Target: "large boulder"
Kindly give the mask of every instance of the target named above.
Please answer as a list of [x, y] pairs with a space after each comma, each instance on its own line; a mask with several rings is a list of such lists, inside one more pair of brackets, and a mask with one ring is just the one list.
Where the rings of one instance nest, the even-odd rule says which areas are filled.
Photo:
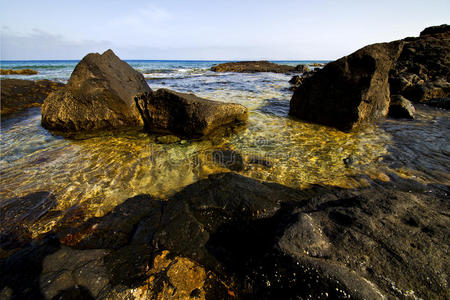
[[150, 131], [170, 132], [180, 136], [189, 137], [198, 137], [209, 134], [215, 129], [220, 126], [236, 122], [245, 122], [248, 117], [248, 113], [247, 108], [239, 104], [218, 102], [198, 97], [193, 94], [188, 94], [171, 91], [167, 89], [160, 89], [155, 92], [151, 91], [136, 96], [135, 100], [138, 108], [143, 117], [146, 129]]
[[286, 65], [282, 65], [274, 63], [267, 61], [243, 61], [241, 62], [231, 62], [227, 63], [219, 64], [215, 66], [211, 67], [211, 71], [218, 72], [235, 72], [246, 73], [267, 72], [279, 73], [300, 72], [304, 72], [296, 69], [296, 67]]
[[40, 80], [36, 81], [16, 79], [2, 79], [0, 84], [1, 86], [1, 115], [12, 113], [30, 107], [41, 106], [45, 98], [51, 93], [64, 87], [63, 83], [56, 82], [48, 80]]
[[350, 55], [328, 64], [312, 76], [304, 79], [303, 84], [297, 88], [290, 102], [290, 114], [301, 119], [334, 127], [346, 131], [359, 127], [363, 123], [386, 116], [388, 112], [390, 97], [388, 78], [389, 71], [402, 50], [403, 42], [383, 43], [367, 46]]
[[137, 94], [151, 91], [142, 74], [136, 71], [130, 66], [115, 55], [111, 49], [102, 54], [94, 53], [89, 54], [80, 61], [73, 72], [65, 88], [48, 95], [42, 107], [42, 126], [48, 129], [64, 131], [73, 131], [107, 129], [125, 127], [143, 126], [143, 121], [135, 103], [134, 98]]

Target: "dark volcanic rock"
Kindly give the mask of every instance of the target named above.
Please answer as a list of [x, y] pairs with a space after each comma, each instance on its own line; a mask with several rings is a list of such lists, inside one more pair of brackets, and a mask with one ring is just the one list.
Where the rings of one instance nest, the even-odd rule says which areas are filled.
[[136, 71], [126, 63], [118, 58], [110, 49], [101, 55], [96, 53], [89, 54], [82, 59], [73, 72], [65, 88], [48, 96], [42, 107], [42, 126], [48, 129], [64, 131], [72, 131], [91, 130], [143, 126], [143, 121], [133, 98], [139, 93], [151, 91], [142, 74]]
[[244, 61], [240, 62], [234, 62], [219, 64], [215, 66], [211, 67], [211, 71], [218, 72], [233, 72], [248, 73], [265, 72], [282, 73], [286, 73], [298, 71], [295, 67], [286, 65], [282, 65], [274, 63], [267, 61]]
[[444, 33], [444, 34], [448, 34], [450, 31], [450, 26], [446, 24], [442, 24], [444, 25], [434, 26], [432, 26], [425, 29], [420, 33], [420, 37], [422, 37], [428, 35], [434, 35]]
[[301, 84], [303, 80], [303, 77], [298, 75], [296, 75], [292, 77], [289, 81], [290, 84], [295, 85], [297, 86]]
[[390, 98], [388, 79], [389, 71], [402, 49], [402, 43], [382, 43], [365, 47], [350, 55], [328, 64], [309, 78], [305, 79], [295, 92], [290, 103], [290, 114], [301, 119], [334, 127], [347, 131], [358, 127], [364, 123], [383, 117], [387, 115]]
[[156, 131], [169, 132], [177, 135], [189, 137], [198, 137], [207, 135], [220, 126], [237, 122], [246, 122], [248, 115], [247, 107], [237, 104], [219, 102], [201, 98], [191, 94], [180, 93], [164, 89], [160, 89], [152, 93], [152, 91], [136, 96], [135, 101], [138, 108], [144, 119], [145, 128], [150, 131]]
[[[310, 190], [298, 191], [275, 184], [261, 182], [229, 173], [212, 176], [189, 186], [169, 200], [163, 212], [159, 229], [154, 233], [153, 245], [191, 258], [233, 278], [241, 295], [266, 298], [280, 297], [285, 298], [310, 295], [314, 298], [327, 293], [332, 297], [344, 298], [346, 294], [356, 298], [375, 299], [384, 296], [403, 297], [412, 292], [418, 297], [433, 298], [446, 293], [446, 241], [448, 216], [440, 213], [443, 209], [447, 212], [449, 207], [445, 199], [448, 187], [442, 190], [411, 183], [395, 182], [396, 190], [390, 184], [357, 190], [346, 190], [316, 187]], [[416, 222], [408, 222], [411, 217]]]
[[405, 46], [399, 58], [391, 71], [389, 79], [391, 94], [399, 94], [412, 101], [427, 103], [430, 99], [448, 97], [450, 94], [450, 85], [449, 81], [450, 67], [450, 26], [446, 25], [426, 28], [421, 34], [419, 38], [413, 38], [405, 39]]
[[447, 97], [443, 98], [435, 98], [431, 100], [427, 101], [427, 103], [425, 104], [432, 106], [445, 109], [450, 109], [450, 97]]
[[389, 114], [388, 112], [389, 117], [396, 118], [401, 118], [414, 119], [415, 109], [411, 102], [404, 98], [403, 96], [399, 95], [395, 95], [391, 97], [391, 100], [389, 108]]
[[47, 80], [42, 80], [36, 81], [16, 79], [2, 79], [0, 83], [1, 87], [1, 115], [12, 113], [29, 107], [40, 106], [48, 95], [53, 92], [62, 88], [64, 84]]
[[347, 190], [315, 187], [309, 190], [299, 191], [275, 184], [261, 182], [234, 174], [217, 174], [189, 186], [169, 200], [163, 212], [159, 229], [154, 234], [153, 245], [191, 258], [233, 278], [241, 295], [267, 299], [275, 297], [287, 298], [304, 297], [311, 294], [314, 299], [326, 293], [331, 297], [343, 298], [349, 295], [353, 298], [373, 299], [386, 297], [405, 297], [413, 292], [416, 297], [433, 298], [447, 296], [447, 282], [446, 271], [449, 266], [446, 255], [449, 216], [440, 212], [450, 209], [446, 196], [450, 189], [444, 186], [434, 187], [392, 178], [393, 182], [357, 190]]
[[188, 186], [164, 202], [144, 195], [128, 199], [109, 214], [81, 224], [67, 224], [75, 232], [81, 233], [79, 243], [98, 249], [80, 250], [58, 245], [58, 240], [50, 236], [25, 248], [5, 259], [0, 259], [0, 297], [45, 298], [70, 296], [125, 299], [137, 297], [143, 299], [205, 297], [209, 299], [239, 298], [244, 299], [352, 298], [361, 299], [406, 298], [411, 296], [428, 299], [449, 298], [447, 271], [450, 267], [447, 257], [449, 229], [449, 186], [426, 185], [392, 176], [389, 183], [374, 182], [370, 187], [351, 190], [317, 186], [304, 190], [296, 190], [277, 184], [255, 180], [232, 173], [214, 175]]
[[[161, 211], [161, 202], [146, 195], [138, 195], [123, 204], [116, 206], [114, 210], [101, 218], [92, 218], [78, 226], [72, 223], [61, 224], [61, 228], [57, 228], [59, 240], [62, 244], [80, 249], [98, 249], [102, 248], [113, 249], [117, 249], [128, 244], [131, 240], [135, 231], [137, 224], [145, 217], [152, 220], [159, 219]], [[150, 226], [148, 221], [146, 226]]]
[[310, 68], [306, 65], [305, 65], [299, 64], [301, 65], [297, 65], [295, 68], [295, 71], [302, 73], [306, 73], [310, 71]]

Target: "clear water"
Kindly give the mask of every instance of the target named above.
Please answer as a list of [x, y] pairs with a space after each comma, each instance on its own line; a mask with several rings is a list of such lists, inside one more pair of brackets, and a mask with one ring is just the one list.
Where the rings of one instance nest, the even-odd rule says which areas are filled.
[[[357, 132], [345, 133], [323, 126], [302, 122], [288, 117], [289, 101], [293, 93], [288, 90], [290, 75], [267, 73], [251, 74], [215, 73], [208, 70], [212, 65], [221, 62], [193, 61], [129, 61], [130, 65], [143, 73], [152, 89], [167, 88], [182, 92], [191, 92], [203, 97], [219, 101], [240, 103], [250, 110], [249, 123], [242, 128], [224, 129], [204, 139], [170, 144], [157, 144], [157, 135], [134, 131], [121, 131], [106, 133], [91, 137], [81, 136], [69, 139], [54, 135], [40, 126], [40, 108], [33, 108], [23, 113], [3, 119], [1, 124], [0, 197], [3, 201], [38, 191], [48, 191], [54, 194], [58, 203], [57, 209], [67, 209], [75, 205], [81, 205], [88, 215], [101, 216], [129, 197], [142, 193], [147, 193], [164, 198], [213, 173], [229, 171], [213, 162], [211, 150], [224, 148], [239, 151], [247, 162], [255, 155], [271, 162], [271, 166], [247, 163], [241, 174], [254, 178], [275, 182], [296, 188], [303, 188], [313, 184], [323, 184], [347, 187], [366, 185], [372, 179], [389, 180], [388, 174], [393, 173], [427, 183], [450, 183], [450, 165], [449, 161], [450, 115], [447, 111], [419, 106], [417, 120], [384, 121]], [[33, 76], [1, 76], [15, 78], [40, 79], [44, 78], [66, 82], [77, 62], [73, 61], [28, 61], [24, 62], [1, 62], [1, 68], [33, 68], [41, 73]], [[35, 224], [31, 230], [37, 233], [49, 230], [58, 220], [45, 224]], [[312, 62], [283, 62], [292, 65]], [[352, 164], [343, 163], [346, 158], [351, 158]]]

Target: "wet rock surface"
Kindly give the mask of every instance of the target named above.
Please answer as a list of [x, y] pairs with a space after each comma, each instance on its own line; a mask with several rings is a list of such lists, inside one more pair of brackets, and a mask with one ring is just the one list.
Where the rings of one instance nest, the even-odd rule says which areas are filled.
[[314, 186], [305, 190], [296, 190], [278, 184], [258, 181], [232, 173], [215, 174], [189, 186], [167, 200], [162, 201], [145, 195], [130, 198], [103, 217], [82, 221], [78, 218], [68, 217], [48, 235], [19, 244], [14, 253], [0, 260], [0, 293], [5, 299], [31, 297], [45, 298], [62, 297], [112, 299], [128, 298], [133, 299], [164, 298], [177, 299], [288, 298], [343, 298], [370, 299], [398, 297], [448, 298], [447, 258], [449, 229], [448, 185], [424, 185], [391, 175], [390, 182], [374, 182], [370, 187], [351, 190], [322, 186]]
[[86, 55], [75, 68], [65, 88], [49, 95], [42, 106], [42, 126], [48, 129], [63, 131], [82, 131], [130, 127], [142, 127], [143, 121], [134, 101], [134, 97], [139, 93], [151, 91], [142, 74], [136, 71], [130, 66], [115, 55], [111, 49], [102, 54], [94, 53]]
[[220, 64], [215, 66], [211, 67], [211, 71], [218, 72], [235, 72], [246, 73], [267, 72], [279, 73], [300, 72], [304, 72], [296, 69], [296, 67], [286, 65], [282, 65], [274, 63], [267, 61], [243, 61], [241, 62], [233, 62]]
[[2, 79], [0, 84], [1, 86], [1, 114], [2, 116], [31, 107], [40, 106], [49, 94], [62, 88], [64, 84], [48, 80], [40, 80], [36, 81], [17, 79]]
[[232, 103], [225, 103], [201, 98], [191, 94], [180, 93], [165, 89], [160, 89], [154, 92], [149, 92], [136, 96], [135, 101], [140, 112], [143, 117], [146, 130], [153, 131], [169, 132], [180, 136], [192, 138], [207, 135], [219, 127], [233, 123], [246, 123], [248, 116], [248, 109], [241, 105]]

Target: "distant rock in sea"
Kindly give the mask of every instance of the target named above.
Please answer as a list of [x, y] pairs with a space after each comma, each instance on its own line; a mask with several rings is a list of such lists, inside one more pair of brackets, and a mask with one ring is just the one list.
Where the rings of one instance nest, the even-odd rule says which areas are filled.
[[248, 115], [247, 108], [241, 105], [232, 103], [224, 103], [201, 98], [194, 95], [175, 92], [167, 89], [160, 89], [154, 92], [150, 91], [137, 96], [135, 99], [137, 106], [144, 119], [144, 126], [148, 131], [167, 132], [186, 137], [198, 137], [209, 134], [215, 129], [220, 126], [236, 122], [246, 122]]
[[119, 59], [111, 49], [102, 54], [92, 53], [85, 56], [75, 68], [65, 88], [51, 94], [46, 98], [42, 107], [42, 126], [48, 129], [63, 131], [77, 131], [120, 128], [125, 127], [143, 127], [143, 120], [135, 104], [134, 97], [139, 93], [151, 91], [142, 74], [136, 71], [125, 62]]
[[36, 81], [16, 79], [2, 79], [0, 84], [1, 86], [1, 114], [3, 115], [19, 111], [30, 107], [41, 106], [44, 100], [50, 93], [58, 90], [64, 87], [63, 83], [56, 82], [48, 80], [40, 80]]
[[35, 75], [39, 73], [38, 71], [30, 69], [22, 69], [18, 70], [6, 69], [0, 69], [0, 75]]
[[419, 38], [407, 38], [403, 40], [366, 46], [352, 54], [330, 63], [310, 77], [303, 80], [301, 85], [296, 88], [290, 104], [290, 115], [308, 121], [335, 127], [344, 131], [352, 130], [372, 121], [387, 116], [391, 94], [401, 95], [408, 100], [435, 103], [432, 99], [439, 98], [444, 99], [450, 95], [450, 85], [448, 81], [448, 75], [450, 71], [450, 26], [442, 25], [425, 29]]
[[268, 61], [243, 61], [241, 62], [231, 62], [227, 63], [219, 64], [215, 66], [211, 67], [211, 71], [218, 72], [230, 72], [249, 73], [264, 72], [281, 73], [300, 72], [304, 72], [301, 70], [297, 70], [297, 67], [272, 63]]

